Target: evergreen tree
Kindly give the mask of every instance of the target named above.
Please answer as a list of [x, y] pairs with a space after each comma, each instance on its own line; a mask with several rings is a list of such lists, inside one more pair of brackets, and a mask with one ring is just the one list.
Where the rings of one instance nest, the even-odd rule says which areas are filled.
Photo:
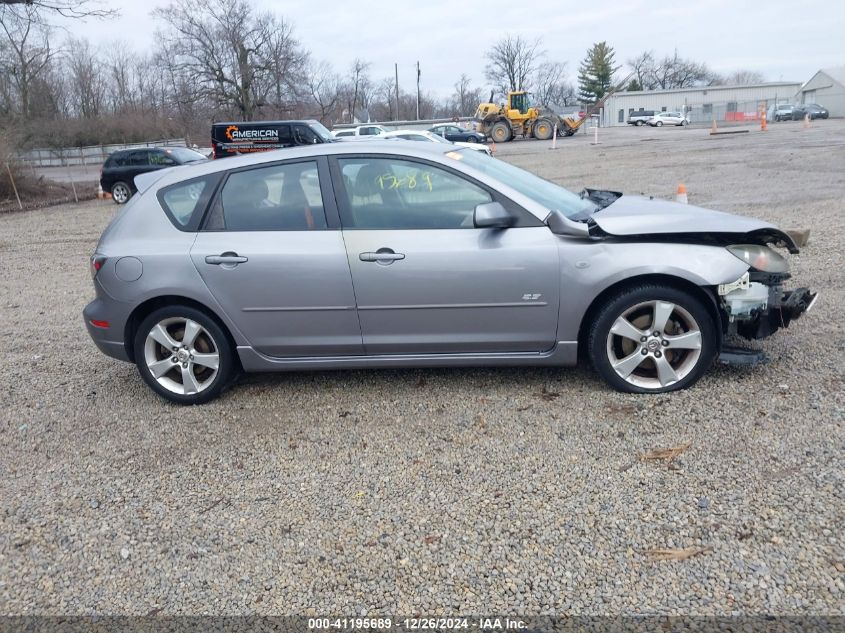
[[578, 78], [579, 88], [579, 98], [586, 103], [595, 103], [603, 97], [610, 90], [614, 73], [622, 66], [614, 64], [615, 51], [606, 42], [602, 41], [593, 45], [588, 51], [586, 57], [580, 65]]
[[637, 79], [633, 79], [629, 84], [626, 90], [631, 92], [636, 91], [642, 91], [643, 87]]

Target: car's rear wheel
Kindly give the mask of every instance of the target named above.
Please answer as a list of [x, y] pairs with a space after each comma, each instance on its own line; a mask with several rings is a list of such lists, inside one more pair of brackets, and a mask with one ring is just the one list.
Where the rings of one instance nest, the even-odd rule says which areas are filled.
[[130, 186], [123, 182], [116, 182], [112, 187], [111, 194], [115, 203], [120, 204], [125, 204], [130, 198], [132, 194]]
[[713, 318], [702, 301], [688, 292], [671, 287], [644, 284], [627, 289], [613, 296], [600, 307], [589, 333], [587, 345], [592, 364], [604, 379], [617, 390], [634, 393], [661, 393], [685, 388], [695, 383], [711, 365], [717, 353], [719, 339]]
[[643, 121], [636, 121], [635, 124], [637, 126], [641, 126], [643, 125]]
[[184, 305], [172, 305], [155, 310], [143, 320], [137, 330], [134, 341], [134, 349], [136, 364], [142, 377], [149, 386], [161, 396], [173, 402], [184, 405], [201, 404], [215, 398], [228, 384], [235, 371], [234, 353], [227, 337], [219, 325], [202, 311]]

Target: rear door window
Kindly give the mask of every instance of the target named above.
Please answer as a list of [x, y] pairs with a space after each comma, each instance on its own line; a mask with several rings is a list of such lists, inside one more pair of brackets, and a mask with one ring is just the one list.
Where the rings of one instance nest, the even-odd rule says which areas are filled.
[[109, 157], [106, 167], [124, 167], [128, 165], [128, 153], [117, 153], [113, 154]]
[[126, 164], [133, 167], [144, 166], [148, 166], [150, 163], [148, 150], [137, 150], [129, 153], [128, 155]]
[[174, 159], [163, 152], [159, 151], [152, 151], [149, 156], [150, 164], [158, 166], [172, 166], [177, 164]]
[[317, 161], [307, 161], [268, 166], [231, 173], [212, 209], [205, 229], [216, 231], [302, 231], [326, 229], [327, 225], [320, 186]]

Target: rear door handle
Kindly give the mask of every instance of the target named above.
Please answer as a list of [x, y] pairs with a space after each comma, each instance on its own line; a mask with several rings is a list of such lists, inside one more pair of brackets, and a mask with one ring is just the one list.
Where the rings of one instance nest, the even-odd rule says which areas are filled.
[[225, 252], [220, 255], [210, 255], [205, 257], [205, 263], [213, 265], [224, 265], [235, 266], [239, 264], [247, 262], [248, 258], [243, 256], [239, 256], [237, 253], [231, 252]]
[[359, 259], [364, 262], [389, 263], [399, 260], [403, 260], [406, 254], [396, 253], [391, 249], [384, 248], [374, 252], [365, 252], [359, 254]]

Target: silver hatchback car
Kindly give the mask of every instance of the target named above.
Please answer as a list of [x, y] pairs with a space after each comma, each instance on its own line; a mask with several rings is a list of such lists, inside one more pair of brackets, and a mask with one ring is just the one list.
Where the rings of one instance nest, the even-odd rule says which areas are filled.
[[789, 276], [787, 260], [770, 246], [798, 251], [788, 235], [762, 221], [675, 203], [586, 188], [579, 196], [507, 163], [474, 151], [436, 144], [376, 140], [367, 144], [327, 144], [233, 158], [137, 176], [138, 192], [105, 230], [90, 263], [97, 297], [84, 309], [84, 321], [94, 342], [107, 355], [136, 364], [143, 379], [160, 395], [179, 404], [206, 403], [232, 382], [239, 372], [380, 367], [574, 365], [582, 353], [613, 388], [638, 393], [664, 392], [692, 385], [720, 354], [725, 336], [765, 337], [807, 311], [816, 297], [807, 289], [783, 290]]

